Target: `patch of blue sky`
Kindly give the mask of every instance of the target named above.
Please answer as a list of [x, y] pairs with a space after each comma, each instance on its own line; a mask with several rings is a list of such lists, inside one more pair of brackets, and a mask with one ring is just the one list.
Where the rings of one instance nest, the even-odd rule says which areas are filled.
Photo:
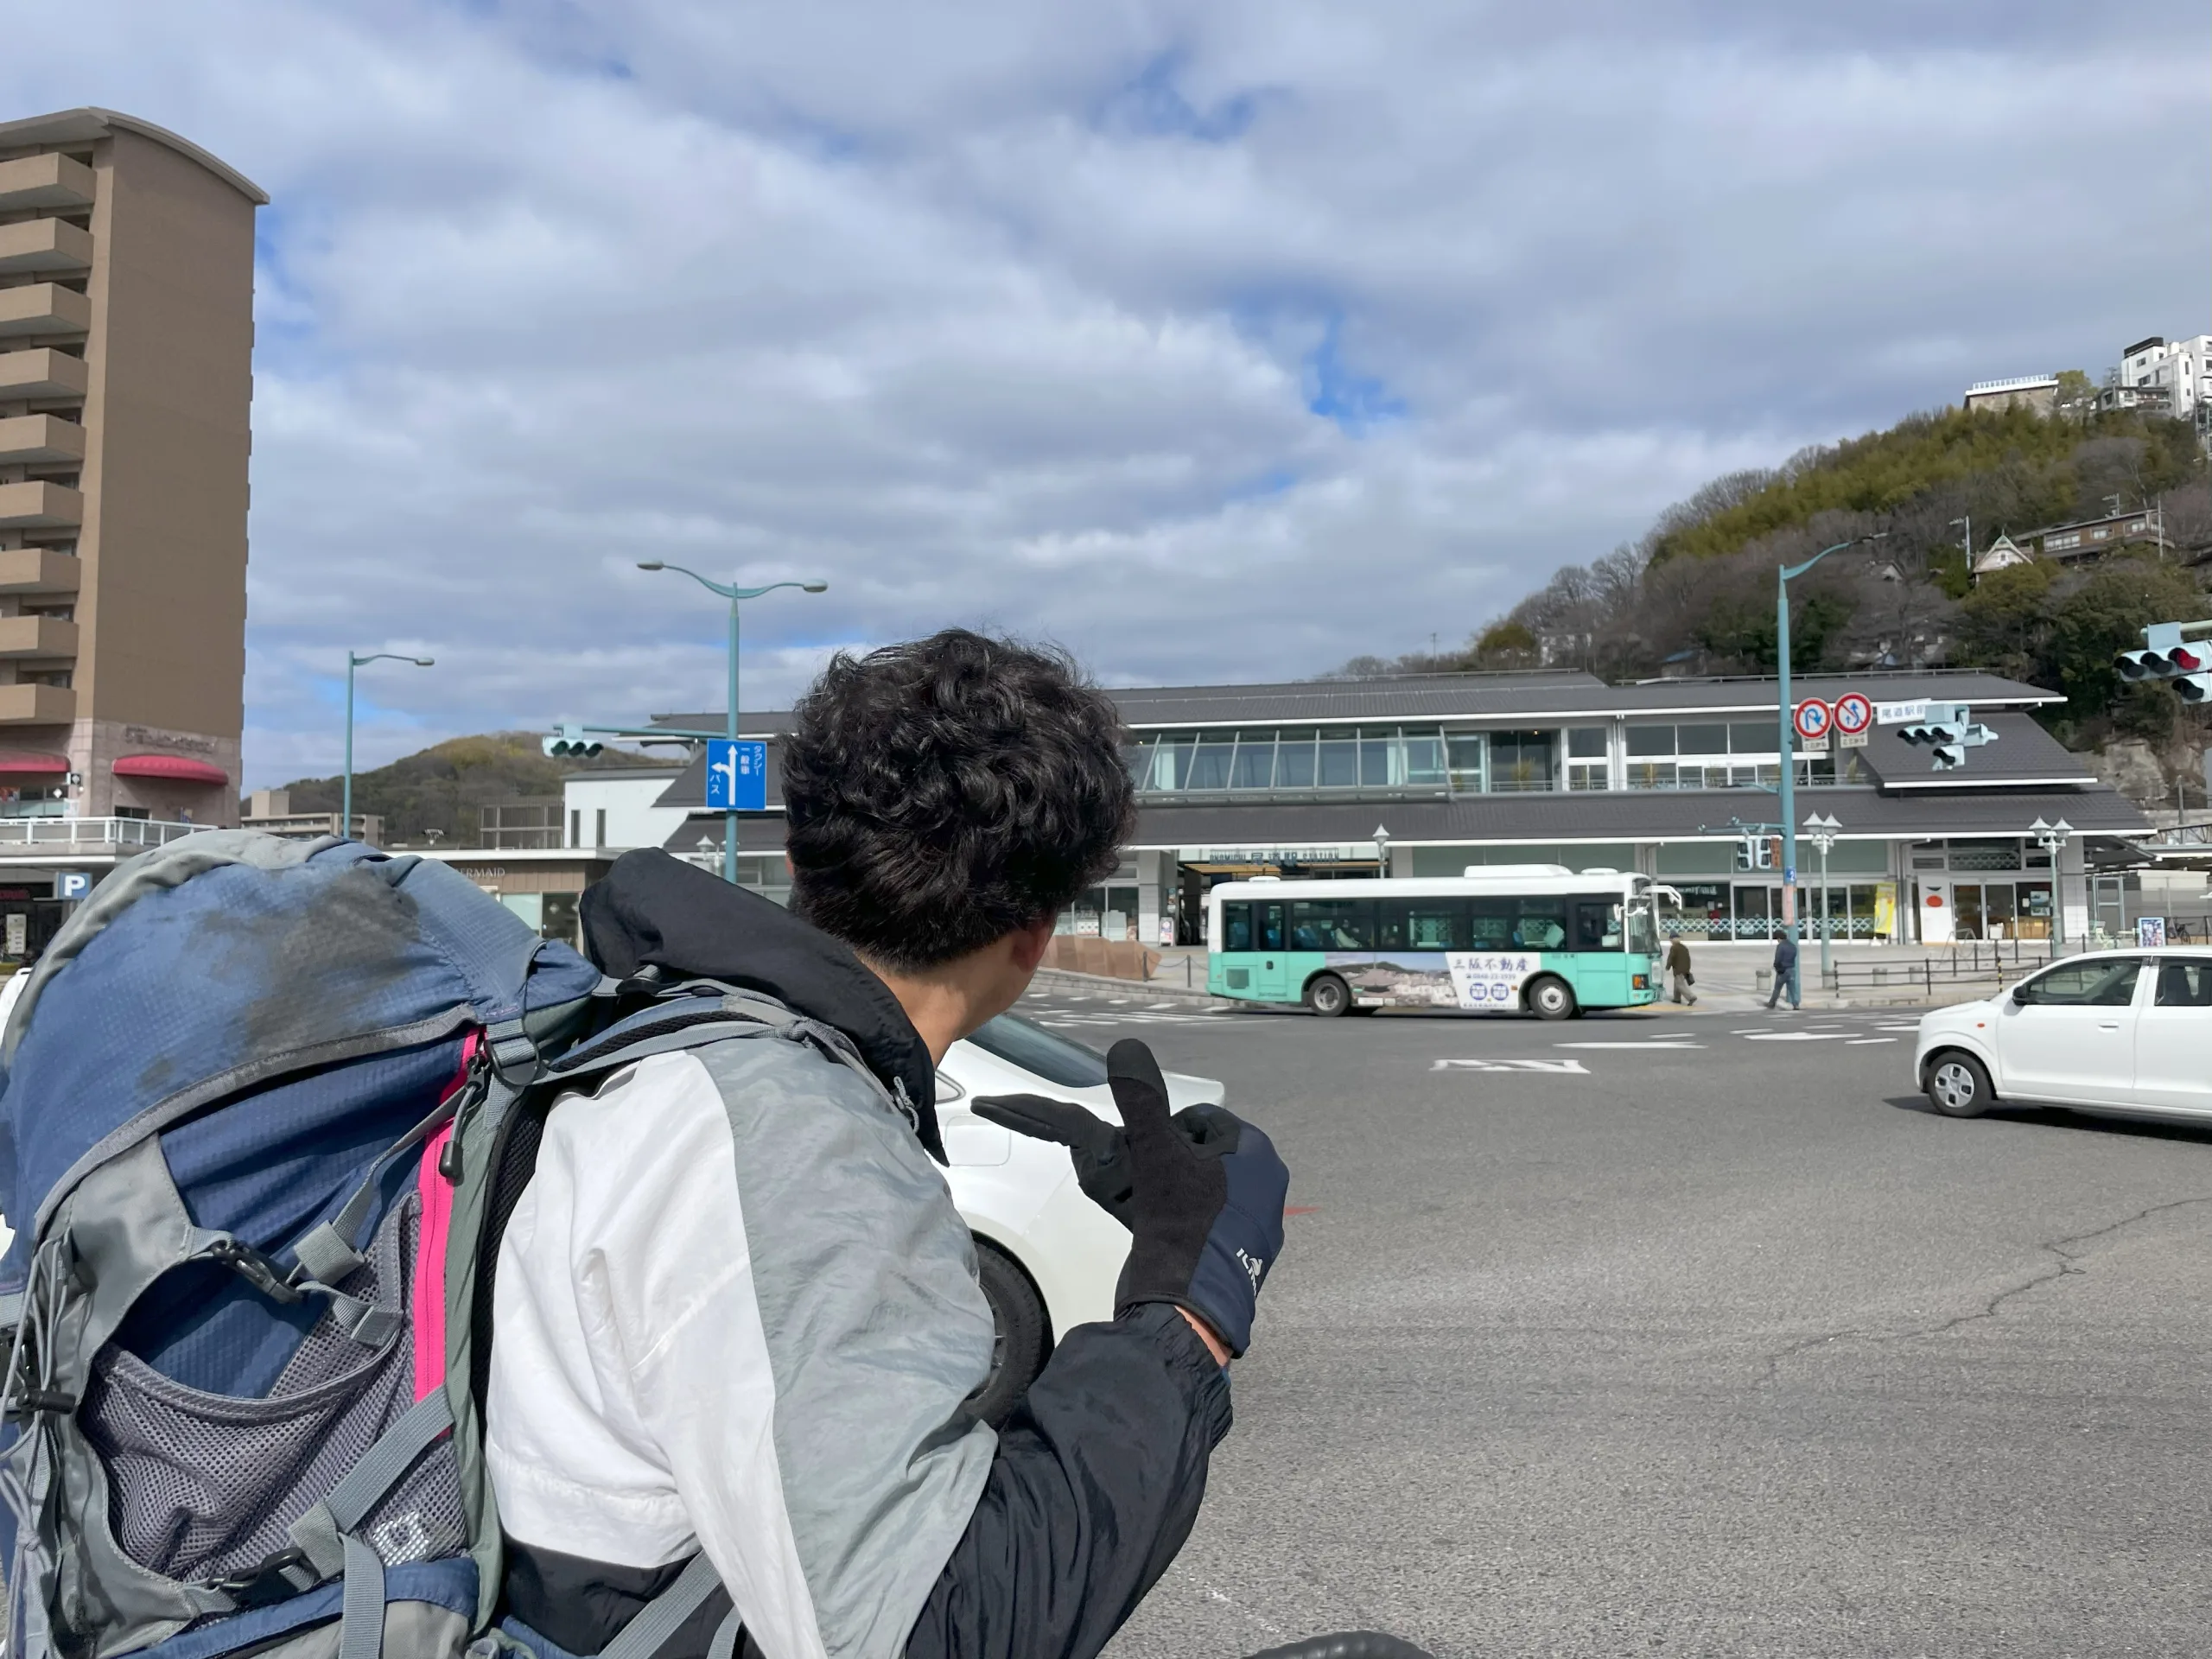
[[1100, 126], [1148, 136], [1181, 137], [1208, 143], [1227, 143], [1242, 137], [1253, 124], [1267, 95], [1259, 92], [1243, 91], [1202, 108], [1192, 102], [1179, 84], [1186, 54], [1173, 49], [1152, 58], [1137, 74], [1116, 89], [1100, 105], [1096, 119]]
[[1406, 416], [1407, 405], [1380, 378], [1357, 373], [1343, 362], [1339, 321], [1332, 317], [1319, 343], [1307, 353], [1302, 365], [1302, 378], [1308, 410], [1331, 421], [1349, 435], [1357, 437]]
[[1232, 484], [1224, 493], [1224, 500], [1230, 502], [1267, 499], [1286, 494], [1302, 482], [1302, 474], [1291, 467], [1278, 466]]

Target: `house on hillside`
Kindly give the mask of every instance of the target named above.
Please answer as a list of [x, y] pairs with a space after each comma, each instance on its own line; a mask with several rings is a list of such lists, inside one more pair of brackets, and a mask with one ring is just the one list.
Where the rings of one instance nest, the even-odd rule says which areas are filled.
[[2165, 544], [2163, 509], [2155, 505], [2084, 520], [2052, 525], [2024, 532], [2018, 541], [2035, 556], [2064, 563], [2097, 556], [2121, 547], [2149, 543], [2163, 550]]
[[2032, 555], [2024, 550], [2001, 532], [1990, 545], [1973, 563], [1971, 573], [1976, 582], [1984, 575], [1995, 571], [2032, 563]]
[[2022, 406], [2046, 417], [2053, 412], [2058, 383], [2055, 375], [2044, 374], [2012, 377], [1974, 383], [1965, 392], [1962, 402], [1967, 410], [1985, 409], [2002, 410]]

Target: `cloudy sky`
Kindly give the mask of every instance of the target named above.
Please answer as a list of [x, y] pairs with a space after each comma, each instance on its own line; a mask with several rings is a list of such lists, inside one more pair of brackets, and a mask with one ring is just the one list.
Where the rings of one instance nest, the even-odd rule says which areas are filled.
[[454, 732], [721, 705], [722, 612], [684, 578], [632, 568], [655, 556], [751, 582], [823, 575], [828, 594], [776, 594], [747, 609], [747, 706], [785, 702], [826, 652], [963, 622], [1061, 639], [1111, 683], [1287, 677], [1461, 637], [1560, 565], [1602, 554], [1707, 478], [1953, 399], [1971, 378], [2110, 363], [2128, 340], [2212, 327], [2212, 26], [2201, 0], [1892, 0], [1100, 3], [737, 3], [731, 0], [79, 1], [11, 13], [0, 111], [106, 105], [200, 140], [264, 185], [246, 747], [250, 785], [337, 768], [345, 649], [428, 653], [438, 666], [365, 672], [361, 753], [372, 764]]

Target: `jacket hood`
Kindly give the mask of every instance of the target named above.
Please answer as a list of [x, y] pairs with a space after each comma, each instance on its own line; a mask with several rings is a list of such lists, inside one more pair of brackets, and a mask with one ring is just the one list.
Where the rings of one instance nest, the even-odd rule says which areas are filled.
[[580, 906], [587, 952], [603, 973], [626, 979], [650, 964], [673, 976], [706, 978], [771, 995], [798, 1013], [843, 1033], [887, 1089], [903, 1092], [914, 1109], [916, 1134], [925, 1149], [941, 1164], [946, 1160], [934, 1109], [935, 1069], [925, 1046], [889, 988], [846, 945], [771, 901], [656, 848], [628, 851], [615, 861], [607, 877], [585, 891]]

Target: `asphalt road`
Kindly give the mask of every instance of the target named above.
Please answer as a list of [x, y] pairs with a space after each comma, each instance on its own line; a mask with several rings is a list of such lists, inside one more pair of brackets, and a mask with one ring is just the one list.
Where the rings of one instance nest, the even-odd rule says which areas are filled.
[[1225, 1077], [1232, 1102], [1270, 1129], [1294, 1171], [1288, 1243], [1234, 1383], [1237, 1427], [1216, 1458], [1205, 1512], [1179, 1560], [1109, 1652], [1116, 1659], [1224, 1659], [1325, 1629], [1389, 1628], [1443, 1655], [2177, 1655], [2205, 1652], [2212, 1605], [2212, 1133], [2025, 1112], [1963, 1122], [1935, 1118], [1909, 1090], [1911, 1014], [1596, 1016], [1560, 1025], [1424, 1015], [1340, 1020], [1038, 998], [1023, 1010], [1096, 1045], [1141, 1033], [1169, 1066]]

